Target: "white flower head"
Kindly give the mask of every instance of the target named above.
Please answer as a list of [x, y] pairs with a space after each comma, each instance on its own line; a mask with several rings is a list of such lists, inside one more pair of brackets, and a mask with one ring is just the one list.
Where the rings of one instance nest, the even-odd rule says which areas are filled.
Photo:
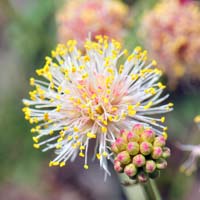
[[[75, 40], [68, 41], [66, 45], [62, 44], [58, 45], [55, 51], [52, 51], [52, 57], [46, 57], [46, 62], [43, 68], [35, 71], [42, 78], [38, 80], [30, 78], [30, 84], [36, 88], [30, 92], [30, 100], [24, 99], [23, 101], [25, 105], [23, 109], [26, 119], [33, 123], [39, 123], [30, 131], [38, 135], [33, 137], [35, 148], [41, 148], [45, 151], [52, 149], [56, 149], [56, 158], [48, 164], [51, 166], [64, 166], [67, 160], [71, 159], [73, 161], [78, 155], [84, 158], [84, 168], [88, 170], [88, 148], [91, 140], [96, 140], [96, 145], [94, 150], [94, 154], [100, 161], [100, 166], [110, 175], [107, 166], [107, 160], [112, 159], [112, 154], [110, 150], [110, 144], [114, 142], [117, 134], [123, 129], [126, 129], [138, 123], [151, 127], [157, 134], [166, 134], [167, 127], [161, 124], [165, 121], [164, 115], [159, 118], [151, 117], [151, 115], [165, 113], [172, 110], [173, 103], [161, 104], [169, 95], [160, 97], [165, 87], [162, 83], [158, 81], [161, 75], [160, 69], [154, 68], [156, 61], [146, 64], [147, 56], [147, 52], [142, 50], [140, 47], [136, 47], [130, 55], [126, 49], [122, 51], [120, 43], [114, 40], [110, 40], [105, 36], [96, 36], [96, 42], [85, 40], [85, 50], [82, 52], [77, 49]], [[127, 60], [123, 61], [124, 57]]]

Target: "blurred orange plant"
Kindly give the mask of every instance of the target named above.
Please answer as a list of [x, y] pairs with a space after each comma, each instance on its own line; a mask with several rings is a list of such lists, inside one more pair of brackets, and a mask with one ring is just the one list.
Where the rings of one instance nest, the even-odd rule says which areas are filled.
[[58, 41], [64, 43], [70, 39], [77, 39], [79, 46], [83, 45], [84, 41], [88, 36], [88, 34], [91, 34], [91, 38], [93, 41], [96, 35], [106, 35], [118, 40], [122, 40], [122, 38], [125, 34], [125, 28], [128, 23], [128, 13], [129, 9], [125, 4], [119, 1], [113, 0], [75, 0], [73, 1], [69, 1], [65, 3], [62, 9], [58, 11], [56, 18], [57, 23], [57, 27]]
[[144, 41], [146, 48], [149, 49], [149, 53], [158, 61], [159, 66], [166, 74], [169, 80], [169, 84], [173, 87], [175, 87], [179, 80], [184, 77], [185, 78], [193, 79], [200, 78], [200, 13], [198, 5], [194, 1], [178, 0], [172, 0], [168, 1], [162, 1], [156, 5], [154, 9], [149, 12], [144, 16], [141, 29], [143, 33]]

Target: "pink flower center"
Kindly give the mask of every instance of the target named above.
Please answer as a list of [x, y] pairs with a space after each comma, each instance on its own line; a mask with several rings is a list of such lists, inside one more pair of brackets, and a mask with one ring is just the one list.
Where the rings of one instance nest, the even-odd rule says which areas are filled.
[[119, 156], [118, 154], [118, 159], [119, 161], [123, 161], [125, 157], [125, 156], [120, 154]]
[[118, 121], [124, 116], [120, 109], [124, 109], [119, 105], [122, 103], [129, 103], [127, 102], [122, 102], [124, 96], [126, 92], [123, 88], [124, 86], [124, 81], [118, 81], [113, 85], [111, 90], [112, 78], [114, 78], [110, 75], [107, 76], [95, 73], [93, 79], [85, 79], [78, 81], [77, 88], [77, 92], [79, 93], [78, 98], [72, 98], [72, 102], [75, 108], [75, 113], [80, 115], [81, 114], [84, 120], [91, 124], [92, 123], [99, 124], [97, 125], [107, 127], [108, 123], [112, 121]]
[[142, 146], [142, 148], [146, 151], [150, 150], [149, 149], [149, 145], [147, 143], [143, 143]]
[[127, 147], [129, 149], [127, 150], [132, 150], [134, 146], [132, 143], [129, 143]]

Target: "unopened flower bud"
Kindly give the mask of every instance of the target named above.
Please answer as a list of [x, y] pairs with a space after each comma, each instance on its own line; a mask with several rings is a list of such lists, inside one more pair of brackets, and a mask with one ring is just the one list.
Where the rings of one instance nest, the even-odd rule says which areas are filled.
[[154, 147], [153, 146], [153, 150], [151, 155], [153, 159], [157, 159], [161, 157], [163, 152], [161, 147], [156, 147], [158, 146]]
[[120, 163], [125, 165], [130, 163], [131, 161], [131, 159], [129, 153], [127, 151], [123, 151], [121, 152], [117, 155], [117, 159]]
[[116, 139], [115, 143], [119, 151], [121, 151], [126, 150], [127, 144], [125, 140], [121, 137], [120, 137]]
[[140, 151], [144, 156], [145, 154], [145, 156], [150, 154], [152, 151], [152, 144], [148, 142], [142, 142], [140, 145]]
[[154, 131], [149, 128], [144, 128], [144, 126], [140, 124], [136, 124], [131, 131], [124, 129], [118, 134], [119, 136], [111, 147], [111, 151], [115, 153], [114, 166], [115, 171], [119, 172], [119, 173], [123, 172], [130, 178], [138, 182], [146, 182], [150, 178], [156, 178], [159, 174], [161, 169], [164, 169], [167, 165], [166, 158], [170, 156], [170, 148], [165, 147], [166, 139], [162, 136], [156, 136]]
[[120, 134], [123, 135], [124, 134], [126, 130], [125, 129], [121, 129], [123, 130], [120, 130]]
[[147, 162], [146, 160], [145, 168], [145, 172], [150, 173], [154, 172], [156, 168], [156, 163], [152, 160], [148, 160]]
[[131, 163], [132, 164], [130, 164], [126, 166], [125, 166], [124, 170], [125, 174], [126, 174], [130, 177], [132, 177], [136, 175], [137, 171], [137, 169], [135, 165]]
[[163, 136], [159, 135], [161, 136], [157, 136], [154, 141], [153, 145], [156, 146], [163, 147], [164, 145], [165, 147], [166, 141], [164, 137], [165, 136]]
[[140, 138], [138, 134], [134, 132], [128, 132], [127, 137], [128, 141], [131, 142], [138, 142]]
[[148, 174], [150, 178], [154, 179], [160, 175], [160, 171], [159, 170], [155, 170], [154, 172]]
[[157, 169], [165, 169], [167, 166], [167, 161], [164, 159], [160, 158], [160, 159], [156, 161], [156, 165]]
[[124, 129], [120, 131], [120, 137], [123, 138], [124, 142], [126, 142], [127, 144], [128, 140], [127, 139], [128, 131]]
[[129, 154], [133, 156], [134, 155], [138, 154], [139, 150], [139, 144], [135, 142], [129, 142], [127, 146], [127, 150]]
[[114, 163], [114, 167], [115, 171], [120, 173], [121, 171], [122, 173], [123, 169], [120, 162], [119, 161], [115, 161]]
[[134, 156], [132, 160], [133, 164], [135, 164], [136, 167], [140, 167], [145, 165], [145, 161], [146, 161], [144, 156], [141, 154], [137, 154], [139, 155]]
[[170, 157], [171, 153], [170, 149], [168, 147], [164, 147], [163, 150], [162, 158], [163, 156], [163, 158], [167, 158]]
[[135, 124], [132, 129], [132, 131], [138, 135], [142, 135], [141, 134], [144, 130], [144, 126], [141, 124]]
[[153, 130], [149, 129], [145, 130], [144, 130], [141, 135], [141, 139], [144, 141], [147, 141], [151, 143], [154, 141], [155, 136], [155, 132]]
[[145, 173], [141, 171], [137, 176], [138, 181], [142, 183], [147, 182], [148, 178], [148, 175]]
[[118, 157], [115, 157], [114, 162], [115, 163], [120, 161], [116, 158]]
[[113, 143], [111, 146], [112, 153], [113, 152], [117, 154], [119, 152], [119, 148], [118, 150], [116, 143]]

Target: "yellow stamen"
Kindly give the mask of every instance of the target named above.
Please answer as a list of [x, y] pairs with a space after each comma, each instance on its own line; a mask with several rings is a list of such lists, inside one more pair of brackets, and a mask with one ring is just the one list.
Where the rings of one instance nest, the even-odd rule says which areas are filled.
[[34, 148], [39, 149], [40, 147], [40, 145], [38, 144], [33, 144], [33, 146]]
[[66, 164], [64, 161], [60, 163], [60, 167], [64, 167]]
[[89, 167], [86, 163], [84, 166], [84, 170], [85, 168], [87, 170]]

